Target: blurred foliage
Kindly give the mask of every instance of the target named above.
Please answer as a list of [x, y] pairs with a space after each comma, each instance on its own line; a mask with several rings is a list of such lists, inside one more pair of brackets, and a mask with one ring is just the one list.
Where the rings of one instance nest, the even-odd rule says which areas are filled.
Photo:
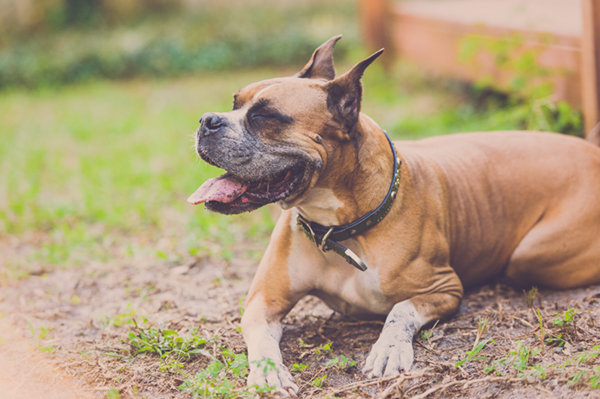
[[482, 55], [491, 57], [496, 72], [485, 74], [475, 83], [474, 89], [486, 93], [490, 93], [494, 90], [504, 91], [512, 95], [508, 106], [525, 121], [523, 128], [530, 130], [538, 130], [558, 132], [581, 136], [583, 132], [582, 114], [563, 101], [557, 103], [553, 102], [552, 97], [555, 85], [551, 79], [567, 72], [559, 68], [549, 68], [540, 64], [539, 58], [554, 38], [549, 35], [542, 35], [538, 37], [539, 45], [527, 44], [523, 35], [515, 33], [497, 37], [493, 37], [476, 34], [471, 34], [462, 40], [460, 50], [460, 60], [464, 63], [478, 66]]
[[0, 49], [0, 88], [13, 87], [35, 87], [80, 82], [95, 78], [121, 79], [142, 76], [153, 77], [172, 76], [190, 72], [259, 67], [264, 65], [277, 66], [306, 62], [306, 56], [325, 40], [336, 34], [343, 33], [345, 37], [336, 50], [336, 56], [343, 57], [346, 51], [358, 43], [354, 2], [331, 0], [320, 3], [312, 2], [276, 4], [236, 2], [235, 7], [210, 3], [196, 12], [176, 10], [152, 13], [119, 25], [99, 16], [97, 1], [68, 0], [62, 14], [54, 16], [55, 28], [27, 35], [12, 35]]
[[100, 18], [101, 4], [99, 0], [65, 0], [63, 9], [57, 9], [56, 15], [60, 18], [55, 20], [56, 25], [73, 25], [89, 23]]
[[[231, 93], [253, 82], [278, 76], [288, 76], [298, 71], [310, 57], [312, 49], [292, 68], [213, 72], [167, 80], [138, 80], [127, 82], [95, 81], [67, 87], [0, 91], [0, 133], [0, 281], [58, 267], [70, 267], [91, 261], [110, 262], [119, 261], [138, 262], [142, 259], [180, 264], [191, 257], [215, 259], [226, 264], [241, 256], [258, 261], [274, 225], [268, 208], [238, 216], [219, 215], [188, 204], [184, 201], [202, 182], [223, 172], [199, 161], [192, 148], [192, 134], [203, 112], [231, 110]], [[506, 118], [500, 101], [495, 108], [481, 106], [463, 87], [430, 80], [416, 66], [399, 62], [389, 75], [376, 62], [367, 71], [364, 77], [363, 110], [397, 139], [410, 139], [470, 130], [513, 129], [520, 127], [517, 117]], [[366, 55], [361, 51], [350, 51], [349, 62], [336, 65], [340, 74]], [[8, 253], [2, 244], [18, 241], [19, 253]]]

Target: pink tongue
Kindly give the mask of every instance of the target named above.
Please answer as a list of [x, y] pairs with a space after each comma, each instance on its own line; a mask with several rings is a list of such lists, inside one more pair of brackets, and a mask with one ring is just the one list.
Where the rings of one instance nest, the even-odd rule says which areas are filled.
[[232, 176], [228, 174], [208, 180], [199, 187], [186, 201], [194, 205], [196, 205], [208, 201], [216, 201], [224, 203], [229, 203], [233, 201], [244, 193], [248, 187], [248, 186], [239, 182]]

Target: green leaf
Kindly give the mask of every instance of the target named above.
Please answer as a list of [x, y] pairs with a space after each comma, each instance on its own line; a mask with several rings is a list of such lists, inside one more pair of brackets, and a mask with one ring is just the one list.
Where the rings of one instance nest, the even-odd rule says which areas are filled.
[[110, 388], [106, 393], [106, 395], [107, 399], [120, 399], [121, 397], [121, 396], [118, 390], [114, 388]]
[[459, 367], [470, 361], [477, 360], [489, 360], [489, 358], [483, 357], [476, 357], [477, 354], [484, 348], [487, 343], [491, 341], [493, 342], [493, 340], [487, 339], [486, 340], [482, 340], [472, 351], [466, 351], [467, 357], [467, 358], [457, 362], [454, 367]]

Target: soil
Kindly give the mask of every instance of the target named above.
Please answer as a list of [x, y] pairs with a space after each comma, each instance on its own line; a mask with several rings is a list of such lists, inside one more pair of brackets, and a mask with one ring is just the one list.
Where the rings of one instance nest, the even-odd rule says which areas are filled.
[[[0, 398], [33, 398], [40, 383], [49, 393], [54, 390], [73, 393], [62, 397], [105, 398], [110, 387], [118, 390], [121, 398], [191, 398], [178, 389], [184, 378], [182, 374], [160, 369], [160, 358], [151, 354], [135, 354], [126, 336], [136, 328], [132, 320], [142, 323], [143, 316], [149, 320], [144, 324], [179, 331], [182, 335], [197, 327], [204, 337], [215, 337], [214, 347], [222, 345], [242, 354], [246, 349], [239, 331], [240, 300], [248, 288], [257, 263], [244, 257], [245, 250], [255, 244], [243, 243], [233, 251], [236, 255], [230, 262], [218, 262], [210, 258], [190, 258], [185, 262], [90, 263], [76, 268], [33, 275], [0, 287], [0, 307], [3, 344], [0, 348], [0, 365], [6, 372], [0, 375], [0, 388], [10, 386]], [[285, 319], [281, 346], [286, 364], [303, 363], [310, 366], [294, 374], [300, 386], [300, 397], [390, 397], [531, 398], [540, 397], [573, 398], [600, 397], [600, 391], [594, 389], [584, 380], [573, 383], [572, 374], [600, 365], [599, 357], [577, 365], [554, 367], [589, 351], [600, 342], [600, 286], [561, 292], [541, 290], [529, 304], [523, 292], [498, 283], [467, 292], [458, 312], [452, 319], [437, 324], [425, 340], [418, 334], [415, 340], [415, 363], [411, 372], [395, 379], [367, 380], [359, 370], [383, 326], [383, 321], [359, 321], [336, 314], [314, 297], [304, 298]], [[543, 320], [544, 338], [561, 337], [562, 345], [543, 344], [544, 353], [530, 355], [526, 362], [527, 367], [537, 366], [548, 371], [543, 379], [532, 374], [521, 374], [509, 365], [498, 366], [497, 371], [486, 374], [483, 368], [521, 347], [541, 349], [539, 315]], [[478, 355], [487, 359], [472, 360], [459, 367], [454, 366], [475, 346], [478, 320], [486, 319], [490, 328], [479, 339], [491, 339]], [[186, 361], [185, 370], [190, 375], [206, 367], [208, 360], [199, 355]], [[342, 355], [354, 360], [356, 365], [341, 369], [325, 365], [332, 357]], [[578, 309], [574, 323], [561, 326], [551, 323], [570, 308]], [[331, 341], [332, 353], [317, 354], [315, 348]], [[314, 378], [327, 375], [321, 388], [310, 384]], [[32, 380], [39, 382], [37, 387], [28, 387], [29, 397], [23, 393]]]

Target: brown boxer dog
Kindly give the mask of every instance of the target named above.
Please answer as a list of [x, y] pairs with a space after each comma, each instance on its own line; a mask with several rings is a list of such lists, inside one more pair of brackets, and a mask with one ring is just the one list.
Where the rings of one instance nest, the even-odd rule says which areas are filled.
[[520, 285], [539, 285], [563, 290], [600, 282], [600, 148], [584, 140], [557, 134], [534, 132], [503, 132], [459, 134], [391, 144], [382, 128], [360, 111], [363, 71], [381, 54], [380, 50], [336, 79], [332, 55], [337, 36], [319, 47], [304, 68], [294, 76], [267, 80], [249, 85], [235, 94], [232, 112], [203, 114], [197, 133], [197, 152], [202, 159], [227, 171], [223, 176], [205, 182], [188, 200], [194, 204], [205, 202], [207, 209], [229, 215], [249, 211], [276, 201], [283, 209], [251, 287], [241, 325], [251, 364], [248, 384], [269, 385], [286, 394], [295, 394], [298, 389], [282, 360], [279, 344], [282, 332], [281, 320], [304, 295], [316, 295], [337, 312], [359, 317], [388, 315], [382, 332], [366, 360], [363, 371], [372, 376], [391, 376], [410, 369], [413, 361], [412, 338], [423, 325], [454, 314], [465, 289], [503, 274]]

